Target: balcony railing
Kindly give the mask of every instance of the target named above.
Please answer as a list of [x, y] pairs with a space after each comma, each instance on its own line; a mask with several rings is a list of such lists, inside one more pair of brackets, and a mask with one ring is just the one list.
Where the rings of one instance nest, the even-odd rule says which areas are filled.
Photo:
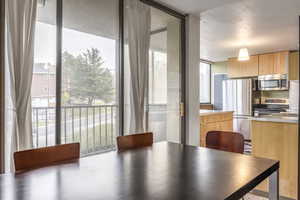
[[[65, 143], [80, 142], [81, 146], [81, 154], [84, 155], [115, 149], [115, 139], [117, 135], [117, 105], [103, 105], [87, 106], [67, 106], [61, 107], [61, 143]], [[55, 107], [32, 107], [32, 122], [33, 144], [34, 148], [49, 146], [55, 145]], [[148, 111], [148, 123], [147, 127], [151, 130], [155, 132], [155, 141], [161, 141], [166, 140], [166, 122], [167, 104], [150, 104], [147, 109]]]
[[[61, 107], [61, 143], [81, 142], [81, 152], [83, 155], [112, 149], [115, 147], [116, 127], [116, 119], [117, 105], [97, 105], [93, 106], [67, 106]], [[55, 107], [33, 107], [32, 112], [33, 144], [35, 148], [40, 147], [50, 146], [55, 144]]]

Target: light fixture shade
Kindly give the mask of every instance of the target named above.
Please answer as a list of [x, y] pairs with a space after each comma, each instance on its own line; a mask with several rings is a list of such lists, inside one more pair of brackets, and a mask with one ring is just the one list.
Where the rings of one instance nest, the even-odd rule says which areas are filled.
[[250, 59], [248, 49], [246, 48], [241, 48], [239, 52], [238, 60], [241, 61], [246, 61]]

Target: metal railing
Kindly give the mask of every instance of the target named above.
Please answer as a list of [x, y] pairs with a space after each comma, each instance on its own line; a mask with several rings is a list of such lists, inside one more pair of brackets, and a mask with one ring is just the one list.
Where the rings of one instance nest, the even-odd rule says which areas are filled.
[[[99, 105], [87, 106], [67, 106], [61, 107], [61, 142], [64, 143], [81, 142], [81, 152], [83, 155], [111, 149], [115, 148], [116, 126], [116, 119], [117, 105]], [[55, 145], [55, 107], [32, 107], [32, 124], [33, 144], [35, 148]]]

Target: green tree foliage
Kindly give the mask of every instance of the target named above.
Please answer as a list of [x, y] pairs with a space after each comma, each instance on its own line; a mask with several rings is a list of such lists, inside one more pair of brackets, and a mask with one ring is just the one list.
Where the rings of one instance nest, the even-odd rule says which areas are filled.
[[104, 67], [104, 62], [100, 54], [99, 50], [95, 48], [91, 48], [77, 56], [75, 56], [65, 51], [62, 56], [63, 68], [63, 84], [64, 92], [68, 92], [69, 96], [68, 102], [71, 103], [71, 101], [84, 102], [88, 104], [88, 105], [92, 105], [96, 99], [101, 100], [105, 102], [111, 102], [113, 95], [113, 78], [111, 73], [108, 69]]

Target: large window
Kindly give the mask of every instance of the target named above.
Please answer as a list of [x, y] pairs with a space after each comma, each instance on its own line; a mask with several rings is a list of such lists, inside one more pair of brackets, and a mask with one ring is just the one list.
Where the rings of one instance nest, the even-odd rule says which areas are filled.
[[211, 99], [211, 81], [210, 83], [211, 77], [211, 65], [207, 63], [201, 62], [200, 63], [200, 103], [210, 103]]
[[[185, 102], [185, 84], [183, 80], [185, 55], [181, 48], [185, 40], [183, 34], [185, 16], [175, 12], [169, 13], [159, 6], [142, 2], [150, 13], [151, 20], [147, 24], [151, 43], [143, 50], [137, 49], [134, 44], [139, 30], [132, 32], [135, 23], [131, 23], [132, 27], [128, 26], [129, 22], [134, 22], [134, 15], [129, 15], [131, 7], [126, 5], [127, 1], [113, 0], [47, 0], [45, 1], [38, 1], [34, 40], [34, 61], [31, 90], [32, 120], [31, 119], [32, 130], [33, 148], [43, 147], [66, 143], [79, 142], [82, 156], [115, 149], [115, 136], [135, 133], [139, 131], [131, 131], [132, 118], [144, 124], [142, 130], [153, 132], [155, 141], [184, 142], [185, 118], [182, 108]], [[144, 79], [138, 84], [130, 84], [135, 80], [131, 75], [136, 75], [138, 70], [131, 69], [137, 57], [134, 52], [138, 50], [143, 53], [149, 53], [149, 57], [145, 56], [149, 65], [143, 63], [145, 73], [138, 74], [139, 80]], [[6, 130], [11, 134], [13, 126], [14, 109], [11, 102], [10, 90], [6, 90]], [[143, 108], [136, 107], [132, 100], [140, 100], [139, 94], [143, 92]], [[8, 135], [5, 149], [10, 152], [11, 136]], [[10, 88], [9, 82], [10, 74], [6, 68], [5, 75], [7, 84], [6, 88]], [[10, 160], [6, 160], [6, 168], [9, 169]], [[135, 114], [135, 109], [144, 112]], [[136, 93], [141, 87], [141, 91], [137, 96]], [[124, 12], [119, 12], [122, 7]]]
[[61, 143], [68, 143], [76, 141], [81, 142], [81, 153], [86, 154], [114, 148], [115, 138], [118, 130], [116, 122], [117, 112], [117, 71], [118, 17], [118, 0], [108, 0], [69, 0], [63, 2], [63, 26], [62, 49], [62, 71], [61, 112]]
[[[88, 154], [115, 148], [115, 137], [123, 132], [119, 132], [119, 125], [124, 130], [124, 134], [129, 133], [130, 118], [131, 108], [130, 77], [128, 43], [128, 19], [124, 13], [124, 18], [119, 18], [119, 0], [65, 0], [61, 1], [55, 0], [46, 0], [38, 3], [35, 31], [33, 76], [31, 92], [32, 102], [32, 132], [34, 148], [49, 146], [61, 143], [81, 142], [81, 154]], [[178, 18], [146, 4], [151, 10], [151, 33], [149, 51], [149, 63], [146, 80], [145, 111], [145, 129], [156, 133], [155, 137], [156, 141], [165, 140], [178, 142], [180, 138], [182, 116], [179, 111], [180, 104], [183, 100], [181, 89], [182, 85], [181, 74], [182, 67], [181, 48], [183, 41], [181, 37], [181, 29], [184, 18]], [[124, 42], [124, 51], [119, 55], [121, 49], [119, 45], [121, 36]], [[119, 31], [120, 19], [124, 20], [124, 27]], [[119, 67], [124, 63], [124, 71], [119, 71]], [[124, 92], [124, 101], [118, 96]], [[124, 31], [123, 38], [120, 31]], [[119, 84], [119, 79], [124, 82]]]
[[33, 141], [34, 147], [41, 147], [54, 145], [56, 141], [56, 110], [56, 98], [61, 98], [61, 103], [60, 110], [61, 114], [60, 129], [60, 143], [81, 142], [81, 153], [86, 154], [114, 148], [115, 138], [118, 133], [117, 121], [118, 111], [117, 106], [118, 82], [118, 32], [118, 0], [73, 0], [63, 1], [62, 51], [61, 54], [62, 63], [61, 67], [62, 77], [58, 82], [61, 88], [61, 96], [56, 97], [56, 49], [56, 0], [49, 0], [38, 4], [38, 13], [35, 35], [35, 51], [32, 90], [32, 115]]

